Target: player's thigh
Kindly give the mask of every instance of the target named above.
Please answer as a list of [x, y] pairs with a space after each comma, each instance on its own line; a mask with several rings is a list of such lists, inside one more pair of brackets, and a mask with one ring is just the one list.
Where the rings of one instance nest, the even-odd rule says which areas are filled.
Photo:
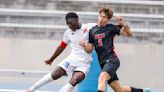
[[109, 72], [110, 77], [113, 78], [116, 72], [119, 67], [120, 63], [118, 59], [109, 59], [111, 60], [107, 60], [104, 65], [102, 70], [107, 72], [108, 74]]
[[71, 74], [73, 71], [75, 67], [73, 64], [73, 60], [69, 59], [71, 58], [67, 58], [65, 59], [57, 65], [57, 66], [62, 68], [66, 73], [67, 75], [71, 75]]
[[71, 78], [69, 82], [73, 85], [75, 86], [75, 85], [79, 83], [85, 78], [85, 74], [83, 72], [79, 71], [74, 71]]
[[110, 76], [108, 72], [104, 71], [102, 71], [99, 76], [99, 81], [105, 80], [109, 80], [110, 78]]
[[74, 67], [71, 66], [71, 60], [68, 58], [65, 59], [59, 63], [55, 69], [52, 73], [52, 78], [55, 79], [60, 78], [62, 76], [67, 74], [67, 75], [71, 74], [72, 70], [73, 72]]
[[86, 77], [88, 72], [89, 72], [91, 62], [77, 62], [76, 67], [74, 71], [76, 72], [76, 71], [81, 72], [85, 75], [83, 76]]
[[110, 84], [111, 88], [116, 92], [121, 92], [122, 88], [121, 84], [120, 84], [119, 80], [114, 80], [116, 81], [112, 81]]
[[90, 62], [77, 62], [73, 64], [75, 67], [74, 71], [72, 75], [72, 77], [69, 82], [73, 84], [74, 85], [75, 85], [82, 81], [86, 76], [90, 68]]
[[61, 76], [66, 75], [66, 71], [61, 67], [57, 66], [59, 67], [56, 67], [54, 71], [51, 73], [52, 77], [54, 80], [60, 78]]

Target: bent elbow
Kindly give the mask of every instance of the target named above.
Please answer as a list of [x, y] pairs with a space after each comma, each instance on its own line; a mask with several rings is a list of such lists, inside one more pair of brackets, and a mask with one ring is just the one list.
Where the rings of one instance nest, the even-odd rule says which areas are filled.
[[87, 52], [88, 53], [92, 53], [93, 48], [89, 48], [84, 50]]

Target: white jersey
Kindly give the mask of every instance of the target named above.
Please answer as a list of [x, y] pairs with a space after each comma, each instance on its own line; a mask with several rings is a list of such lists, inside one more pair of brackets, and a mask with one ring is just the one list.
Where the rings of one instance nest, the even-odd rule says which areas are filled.
[[65, 33], [64, 32], [63, 40], [66, 44], [70, 44], [70, 45], [72, 49], [70, 55], [73, 59], [74, 58], [79, 61], [84, 62], [90, 62], [92, 59], [91, 52], [90, 54], [85, 51], [83, 47], [79, 44], [82, 39], [88, 42], [89, 38], [89, 30], [97, 24], [95, 23], [89, 23], [87, 24], [82, 24], [81, 28], [76, 30], [77, 31], [72, 31], [71, 29], [67, 29]]

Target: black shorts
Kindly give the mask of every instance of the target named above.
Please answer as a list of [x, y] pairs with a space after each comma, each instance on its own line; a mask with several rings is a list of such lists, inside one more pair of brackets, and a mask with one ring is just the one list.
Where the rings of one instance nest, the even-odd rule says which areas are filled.
[[118, 58], [109, 58], [111, 59], [107, 59], [103, 62], [104, 63], [100, 62], [100, 65], [102, 69], [102, 71], [106, 71], [111, 77], [110, 81], [109, 79], [108, 82], [109, 85], [112, 81], [117, 80], [118, 80], [118, 78], [116, 72], [120, 65], [120, 62]]

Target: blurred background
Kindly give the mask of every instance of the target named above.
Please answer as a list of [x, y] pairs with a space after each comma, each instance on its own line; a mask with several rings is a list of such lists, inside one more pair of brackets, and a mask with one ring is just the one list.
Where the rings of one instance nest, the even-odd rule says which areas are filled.
[[[118, 75], [120, 80], [123, 85], [131, 85], [136, 87], [149, 88], [155, 91], [151, 92], [164, 92], [164, 72], [163, 74], [164, 66], [164, 4], [163, 0], [121, 0], [0, 0], [0, 92], [18, 92], [18, 90], [24, 90], [30, 86], [42, 77], [46, 73], [53, 70], [59, 62], [67, 56], [70, 52], [70, 47], [67, 48], [54, 62], [52, 66], [45, 65], [43, 61], [47, 59], [51, 56], [62, 39], [63, 34], [67, 28], [67, 26], [65, 23], [65, 14], [71, 11], [75, 11], [79, 15], [80, 23], [93, 23], [97, 22], [98, 13], [97, 12], [100, 7], [110, 7], [114, 12], [114, 16], [120, 15], [118, 16], [123, 16], [124, 20], [131, 28], [134, 34], [134, 37], [126, 37], [120, 36], [115, 38], [115, 50], [116, 50], [121, 62], [121, 65], [118, 71]], [[56, 91], [63, 85], [67, 82], [67, 78], [64, 77], [45, 86], [39, 90], [47, 90], [44, 92], [52, 91]], [[111, 22], [115, 24], [115, 20], [113, 16]]]

